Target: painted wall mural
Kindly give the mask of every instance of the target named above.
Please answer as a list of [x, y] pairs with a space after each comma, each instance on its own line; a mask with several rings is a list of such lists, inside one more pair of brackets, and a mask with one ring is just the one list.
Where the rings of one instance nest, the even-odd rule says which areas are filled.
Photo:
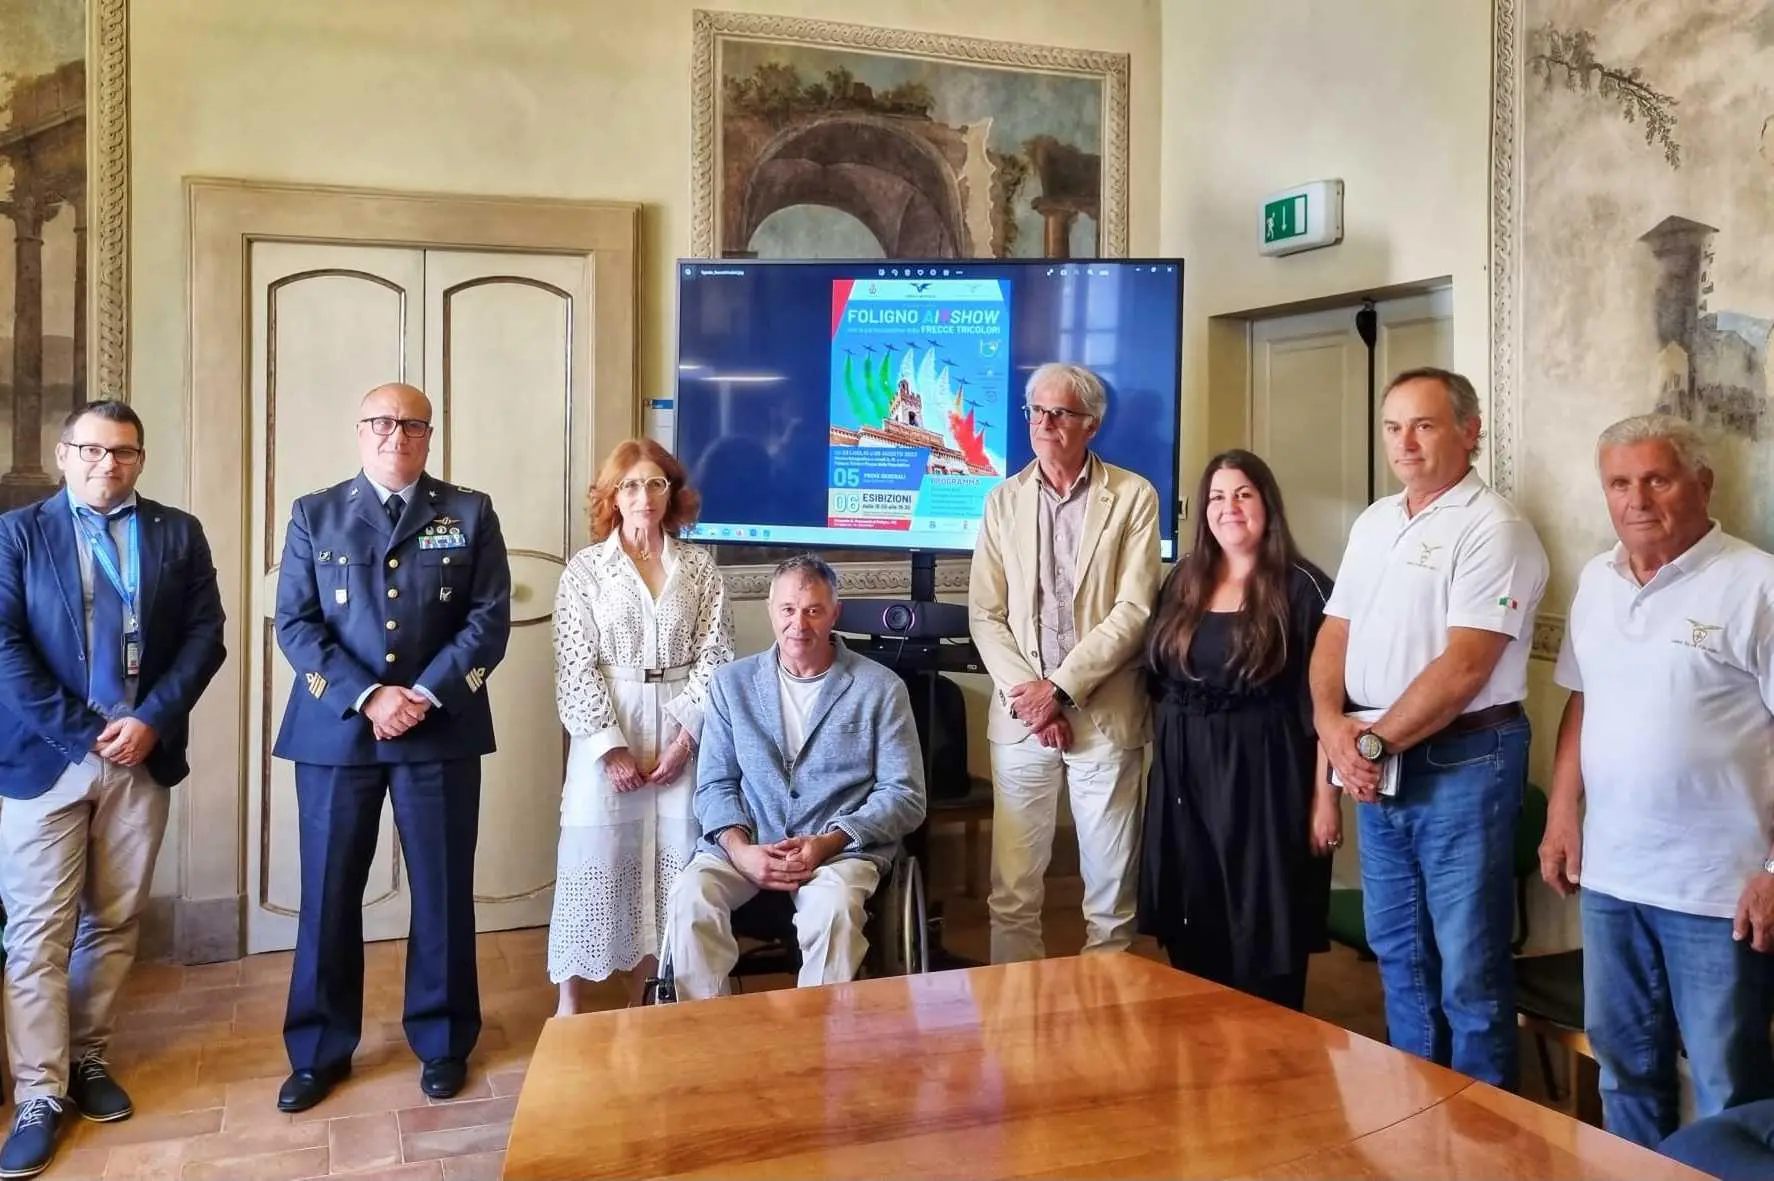
[[1769, 351], [1774, 339], [1774, 36], [1774, 4], [1763, 0], [1695, 0], [1682, 4], [1596, 0], [1498, 0], [1493, 206], [1494, 250], [1493, 395], [1513, 437], [1503, 480], [1540, 525], [1555, 565], [1552, 603], [1567, 603], [1582, 562], [1613, 540], [1592, 461], [1596, 433], [1615, 418], [1655, 409], [1675, 413], [1699, 425], [1713, 442], [1719, 469], [1714, 509], [1729, 530], [1774, 548], [1774, 428]]

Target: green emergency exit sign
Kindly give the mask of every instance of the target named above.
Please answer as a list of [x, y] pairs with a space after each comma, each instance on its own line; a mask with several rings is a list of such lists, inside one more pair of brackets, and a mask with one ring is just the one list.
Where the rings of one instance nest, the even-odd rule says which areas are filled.
[[1342, 180], [1333, 178], [1299, 185], [1266, 194], [1260, 201], [1261, 223], [1258, 233], [1258, 252], [1266, 256], [1287, 255], [1336, 244], [1342, 240], [1344, 187]]
[[1308, 217], [1308, 194], [1301, 193], [1269, 202], [1264, 205], [1264, 244], [1270, 244], [1303, 236], [1307, 233]]

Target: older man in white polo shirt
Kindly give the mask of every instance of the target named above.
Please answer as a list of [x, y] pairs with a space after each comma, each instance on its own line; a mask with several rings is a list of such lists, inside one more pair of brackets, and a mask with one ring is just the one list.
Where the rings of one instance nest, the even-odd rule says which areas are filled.
[[1514, 1086], [1517, 1056], [1511, 955], [1514, 833], [1526, 773], [1529, 729], [1523, 709], [1533, 616], [1548, 577], [1546, 555], [1530, 524], [1471, 469], [1482, 429], [1477, 396], [1468, 379], [1442, 369], [1416, 369], [1396, 376], [1384, 396], [1383, 426], [1388, 458], [1405, 491], [1370, 505], [1353, 527], [1314, 653], [1311, 674], [1317, 733], [1346, 791], [1362, 804], [1357, 813], [1367, 939], [1379, 960], [1391, 1044], [1498, 1086]]
[[1614, 1134], [1654, 1147], [1679, 1124], [1677, 1048], [1686, 1048], [1700, 1117], [1774, 1094], [1769, 1034], [1774, 987], [1774, 704], [1774, 556], [1724, 533], [1708, 514], [1713, 475], [1704, 442], [1691, 424], [1668, 415], [1642, 415], [1615, 423], [1599, 437], [1597, 463], [1619, 545], [1589, 561], [1581, 575], [1555, 677], [1570, 691], [1558, 737], [1548, 828], [1540, 851], [1542, 876], [1564, 895], [1581, 889], [1587, 1031], [1599, 1063], [1605, 1124]]

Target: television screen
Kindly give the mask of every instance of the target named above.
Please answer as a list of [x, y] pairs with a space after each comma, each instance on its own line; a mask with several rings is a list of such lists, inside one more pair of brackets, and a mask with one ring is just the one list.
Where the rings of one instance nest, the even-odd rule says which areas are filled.
[[1034, 459], [1023, 407], [1026, 379], [1043, 362], [1066, 361], [1090, 367], [1108, 387], [1108, 409], [1091, 447], [1105, 460], [1144, 475], [1159, 491], [1163, 555], [1175, 556], [1182, 268], [1180, 260], [948, 260], [789, 261], [681, 260], [678, 267], [678, 360], [674, 447], [704, 501], [695, 539], [718, 543], [966, 552], [972, 550], [988, 492]]

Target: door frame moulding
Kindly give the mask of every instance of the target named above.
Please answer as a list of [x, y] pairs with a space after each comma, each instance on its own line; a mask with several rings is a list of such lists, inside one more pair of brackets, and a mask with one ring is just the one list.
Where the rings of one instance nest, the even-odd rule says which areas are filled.
[[183, 962], [238, 958], [244, 952], [247, 896], [247, 783], [250, 691], [246, 653], [258, 623], [251, 616], [251, 580], [258, 577], [249, 548], [256, 505], [249, 503], [256, 430], [252, 415], [249, 285], [251, 244], [260, 239], [399, 248], [553, 253], [583, 257], [591, 272], [590, 321], [591, 457], [639, 431], [638, 352], [641, 210], [640, 204], [420, 193], [198, 177], [186, 179], [188, 316], [185, 403], [188, 508], [202, 520], [213, 552], [227, 620], [227, 662], [192, 714], [191, 775], [182, 794], [181, 896], [174, 901], [172, 955]]

